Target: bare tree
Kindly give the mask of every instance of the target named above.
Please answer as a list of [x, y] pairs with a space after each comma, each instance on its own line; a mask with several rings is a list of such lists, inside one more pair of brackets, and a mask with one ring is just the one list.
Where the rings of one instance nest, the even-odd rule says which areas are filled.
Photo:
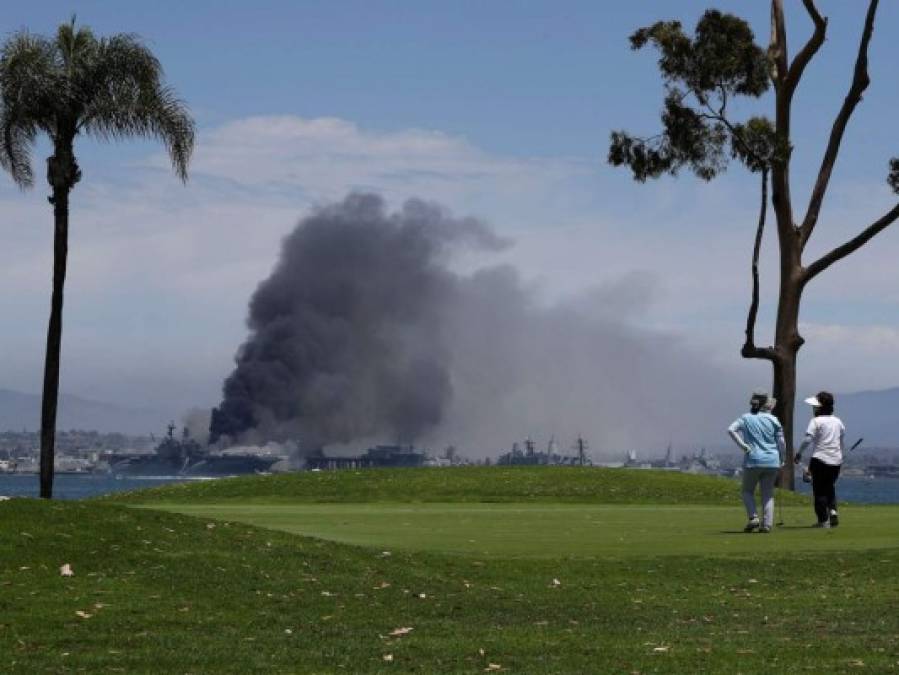
[[[869, 225], [861, 227], [858, 234], [814, 261], [804, 262], [803, 254], [817, 224], [847, 124], [869, 83], [868, 54], [879, 0], [869, 0], [848, 92], [834, 120], [805, 214], [798, 222], [794, 217], [790, 178], [792, 102], [805, 70], [825, 41], [828, 23], [813, 0], [801, 0], [814, 29], [793, 60], [789, 60], [783, 0], [771, 0], [771, 37], [767, 51], [758, 46], [749, 25], [739, 17], [709, 9], [701, 18], [691, 39], [677, 21], [660, 22], [635, 32], [630, 39], [633, 50], [652, 44], [660, 51], [659, 67], [665, 83], [666, 95], [660, 134], [642, 139], [621, 131], [611, 133], [609, 163], [628, 166], [638, 182], [672, 173], [686, 166], [703, 180], [712, 180], [733, 158], [761, 177], [762, 202], [752, 259], [752, 295], [741, 354], [746, 358], [770, 361], [773, 371], [773, 392], [778, 401], [775, 412], [783, 424], [787, 440], [786, 487], [793, 488], [793, 436], [797, 354], [805, 341], [799, 331], [799, 314], [802, 295], [809, 282], [833, 264], [857, 250], [899, 218], [899, 203]], [[779, 249], [780, 279], [773, 346], [756, 346], [755, 325], [759, 302], [758, 262], [764, 226], [769, 184]], [[774, 84], [774, 118], [754, 117], [740, 124], [729, 117], [729, 103], [737, 96], [761, 97]], [[899, 157], [889, 161], [888, 184], [899, 194]]]

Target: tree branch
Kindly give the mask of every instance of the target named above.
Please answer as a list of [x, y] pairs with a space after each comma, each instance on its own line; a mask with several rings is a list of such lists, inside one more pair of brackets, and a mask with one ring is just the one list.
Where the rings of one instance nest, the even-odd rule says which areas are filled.
[[879, 0], [870, 0], [860, 42], [851, 85], [848, 93], [834, 122], [828, 143], [810, 199], [806, 215], [801, 226], [801, 237], [800, 246], [804, 248], [815, 227], [847, 124], [870, 81], [868, 73], [868, 49], [873, 30], [873, 24]]
[[754, 334], [759, 304], [759, 260], [765, 222], [767, 206], [767, 195], [768, 169], [764, 168], [762, 172], [761, 206], [758, 225], [754, 245], [752, 263], [752, 276], [753, 280], [752, 299], [748, 313], [745, 333], [746, 337], [745, 342], [741, 350], [741, 355], [745, 358], [755, 358], [775, 361], [775, 351], [772, 347], [764, 348], [757, 348], [754, 343]]
[[768, 52], [772, 67], [771, 77], [778, 90], [784, 84], [789, 72], [788, 66], [785, 25], [782, 0], [772, 0], [771, 9], [771, 35]]
[[803, 273], [802, 284], [804, 285], [835, 262], [849, 255], [861, 247], [872, 238], [894, 222], [899, 216], [899, 203], [887, 213], [869, 226], [858, 235], [820, 258], [806, 268]]
[[768, 52], [771, 63], [771, 77], [775, 87], [775, 148], [782, 148], [782, 152], [776, 152], [771, 165], [771, 185], [773, 210], [776, 217], [778, 234], [782, 254], [793, 246], [796, 228], [793, 218], [792, 199], [790, 193], [789, 171], [791, 150], [790, 138], [791, 106], [791, 95], [786, 82], [788, 75], [787, 40], [783, 4], [783, 0], [771, 0], [771, 36]]
[[791, 96], [795, 90], [801, 78], [806, 67], [824, 42], [826, 34], [827, 18], [822, 16], [817, 9], [813, 0], [803, 0], [804, 5], [814, 24], [814, 32], [807, 42], [797, 55], [789, 69], [787, 77], [787, 87]]

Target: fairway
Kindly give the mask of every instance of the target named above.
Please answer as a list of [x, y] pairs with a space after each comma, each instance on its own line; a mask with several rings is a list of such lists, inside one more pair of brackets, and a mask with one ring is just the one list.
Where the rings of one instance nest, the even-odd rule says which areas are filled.
[[744, 518], [740, 508], [719, 506], [567, 504], [373, 503], [328, 504], [314, 503], [235, 504], [231, 503], [155, 503], [146, 507], [224, 521], [244, 523], [329, 540], [390, 550], [426, 551], [497, 558], [620, 557], [671, 555], [722, 555], [760, 552], [783, 553], [870, 549], [894, 547], [899, 539], [899, 507], [843, 507], [843, 526], [830, 531], [808, 527], [814, 516], [809, 507], [788, 507], [783, 510], [786, 525], [767, 535], [742, 533]]

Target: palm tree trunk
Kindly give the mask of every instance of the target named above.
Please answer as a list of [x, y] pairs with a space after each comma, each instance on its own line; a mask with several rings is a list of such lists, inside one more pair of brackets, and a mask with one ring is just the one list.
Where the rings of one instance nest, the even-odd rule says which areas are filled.
[[56, 154], [48, 160], [48, 180], [53, 188], [53, 194], [50, 200], [54, 206], [54, 259], [51, 310], [47, 335], [41, 417], [40, 482], [40, 498], [51, 499], [54, 475], [55, 443], [60, 365], [64, 282], [66, 274], [68, 246], [68, 202], [69, 192], [74, 182], [70, 179], [79, 175], [71, 148], [67, 151], [58, 148]]

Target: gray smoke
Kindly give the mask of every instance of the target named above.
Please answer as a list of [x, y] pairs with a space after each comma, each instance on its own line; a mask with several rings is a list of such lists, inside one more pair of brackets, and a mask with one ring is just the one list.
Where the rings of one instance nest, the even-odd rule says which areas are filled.
[[210, 410], [205, 408], [192, 408], [183, 414], [181, 420], [183, 428], [187, 429], [189, 436], [202, 445], [208, 444], [211, 418]]
[[352, 194], [343, 201], [320, 209], [302, 221], [284, 242], [279, 262], [271, 276], [258, 287], [250, 302], [248, 326], [252, 333], [237, 355], [237, 367], [224, 383], [224, 401], [212, 414], [211, 431], [212, 441], [225, 434], [233, 439], [253, 430], [265, 438], [299, 438], [302, 447], [315, 447], [372, 437], [410, 443], [441, 422], [452, 395], [450, 350], [445, 338], [445, 308], [458, 288], [458, 280], [445, 266], [451, 247], [461, 245], [498, 250], [504, 243], [474, 218], [456, 219], [436, 205], [410, 199], [397, 213], [388, 214], [383, 199], [373, 194]]
[[342, 202], [314, 211], [285, 239], [279, 263], [251, 298], [248, 324], [251, 334], [237, 354], [235, 371], [225, 380], [222, 404], [212, 413], [212, 440], [225, 435], [235, 441], [299, 440], [301, 449], [347, 444], [357, 451], [370, 442], [413, 442], [438, 448], [451, 443], [471, 457], [494, 455], [528, 435], [543, 443], [553, 434], [563, 449], [580, 433], [587, 437], [596, 456], [615, 455], [632, 448], [661, 452], [669, 442], [686, 446], [695, 441], [724, 441], [723, 428], [743, 409], [744, 387], [731, 387], [732, 396], [721, 396], [722, 382], [732, 382], [672, 337], [636, 327], [642, 312], [658, 293], [657, 283], [643, 276], [630, 276], [561, 304], [541, 305], [513, 267], [499, 265], [467, 275], [451, 271], [452, 255], [464, 246], [498, 251], [505, 243], [477, 220], [455, 218], [438, 206], [413, 199], [391, 214], [379, 196], [353, 193]]

